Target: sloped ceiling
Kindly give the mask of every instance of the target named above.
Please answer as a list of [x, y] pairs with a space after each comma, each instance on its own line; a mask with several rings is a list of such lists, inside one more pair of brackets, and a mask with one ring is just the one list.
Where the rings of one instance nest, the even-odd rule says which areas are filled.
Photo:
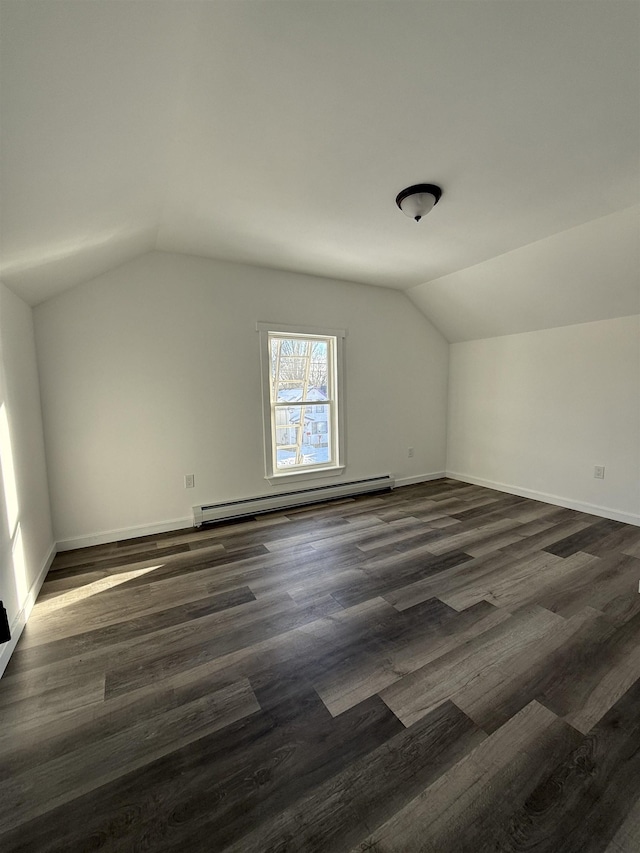
[[[629, 313], [638, 300], [637, 221], [629, 211], [640, 199], [640, 3], [451, 0], [232, 2], [73, 0], [3, 0], [1, 71], [1, 279], [33, 305], [151, 249], [188, 253], [402, 289], [453, 340], [521, 330], [523, 314], [537, 328]], [[440, 183], [444, 192], [441, 202], [419, 226], [402, 215], [393, 202], [399, 189], [420, 181]], [[609, 246], [607, 235], [616, 243], [611, 276], [583, 261], [579, 247]], [[559, 262], [546, 274], [545, 310], [539, 310], [541, 276], [532, 268], [556, 255]], [[611, 277], [617, 289], [612, 308]]]
[[452, 343], [640, 314], [640, 206], [634, 206], [504, 254], [485, 262], [409, 289], [406, 294]]

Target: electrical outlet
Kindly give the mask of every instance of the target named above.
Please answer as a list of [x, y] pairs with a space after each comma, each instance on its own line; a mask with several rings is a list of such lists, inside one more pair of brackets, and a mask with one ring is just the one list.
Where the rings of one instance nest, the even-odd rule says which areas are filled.
[[408, 456], [409, 458], [413, 458], [414, 456], [414, 449], [413, 447], [409, 447], [408, 450]]
[[184, 480], [185, 488], [194, 488], [195, 484], [195, 475], [193, 474], [189, 474], [185, 475]]
[[605, 467], [603, 466], [594, 466], [594, 478], [599, 479], [604, 479], [605, 475]]

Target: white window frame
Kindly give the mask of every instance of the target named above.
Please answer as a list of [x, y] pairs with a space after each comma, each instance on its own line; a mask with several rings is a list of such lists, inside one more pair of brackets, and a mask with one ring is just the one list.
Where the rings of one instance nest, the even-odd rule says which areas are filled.
[[[341, 474], [345, 469], [344, 374], [344, 340], [346, 336], [346, 330], [262, 322], [256, 322], [256, 329], [259, 334], [262, 388], [263, 425], [265, 477], [271, 484], [294, 479], [298, 480], [324, 477]], [[269, 353], [269, 333], [296, 336], [307, 338], [333, 338], [333, 380], [335, 387], [335, 394], [333, 403], [332, 436], [335, 450], [333, 463], [285, 471], [276, 469], [274, 461], [275, 457], [274, 442], [275, 409], [271, 400], [271, 367]]]

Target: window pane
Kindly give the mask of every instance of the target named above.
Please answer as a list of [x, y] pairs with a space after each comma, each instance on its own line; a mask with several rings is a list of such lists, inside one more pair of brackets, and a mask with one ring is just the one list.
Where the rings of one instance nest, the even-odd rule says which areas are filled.
[[324, 392], [324, 397], [327, 397], [328, 387], [328, 349], [326, 341], [316, 341], [312, 343], [311, 352], [311, 360], [310, 371], [311, 385], [319, 391]]
[[276, 468], [280, 470], [295, 467], [319, 465], [328, 463], [332, 460], [331, 423], [331, 405], [324, 406], [324, 412], [316, 414], [314, 406], [278, 406], [275, 411], [276, 433]]
[[304, 400], [304, 386], [302, 381], [298, 380], [294, 380], [292, 381], [278, 381], [276, 385], [277, 391], [276, 401], [280, 402], [298, 402]]
[[292, 402], [318, 400], [325, 400], [331, 393], [329, 386], [329, 353], [327, 341], [320, 341], [312, 339], [270, 337], [269, 342], [271, 377], [271, 399], [280, 402]]

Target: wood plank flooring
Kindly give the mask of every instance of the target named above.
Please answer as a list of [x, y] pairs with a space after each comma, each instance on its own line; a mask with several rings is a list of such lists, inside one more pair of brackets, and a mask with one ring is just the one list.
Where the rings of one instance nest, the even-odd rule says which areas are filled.
[[15, 851], [235, 851], [239, 853], [301, 851], [451, 852], [639, 853], [640, 841], [640, 528], [454, 481], [442, 480], [232, 523], [62, 553], [57, 557], [0, 686], [0, 851]]

